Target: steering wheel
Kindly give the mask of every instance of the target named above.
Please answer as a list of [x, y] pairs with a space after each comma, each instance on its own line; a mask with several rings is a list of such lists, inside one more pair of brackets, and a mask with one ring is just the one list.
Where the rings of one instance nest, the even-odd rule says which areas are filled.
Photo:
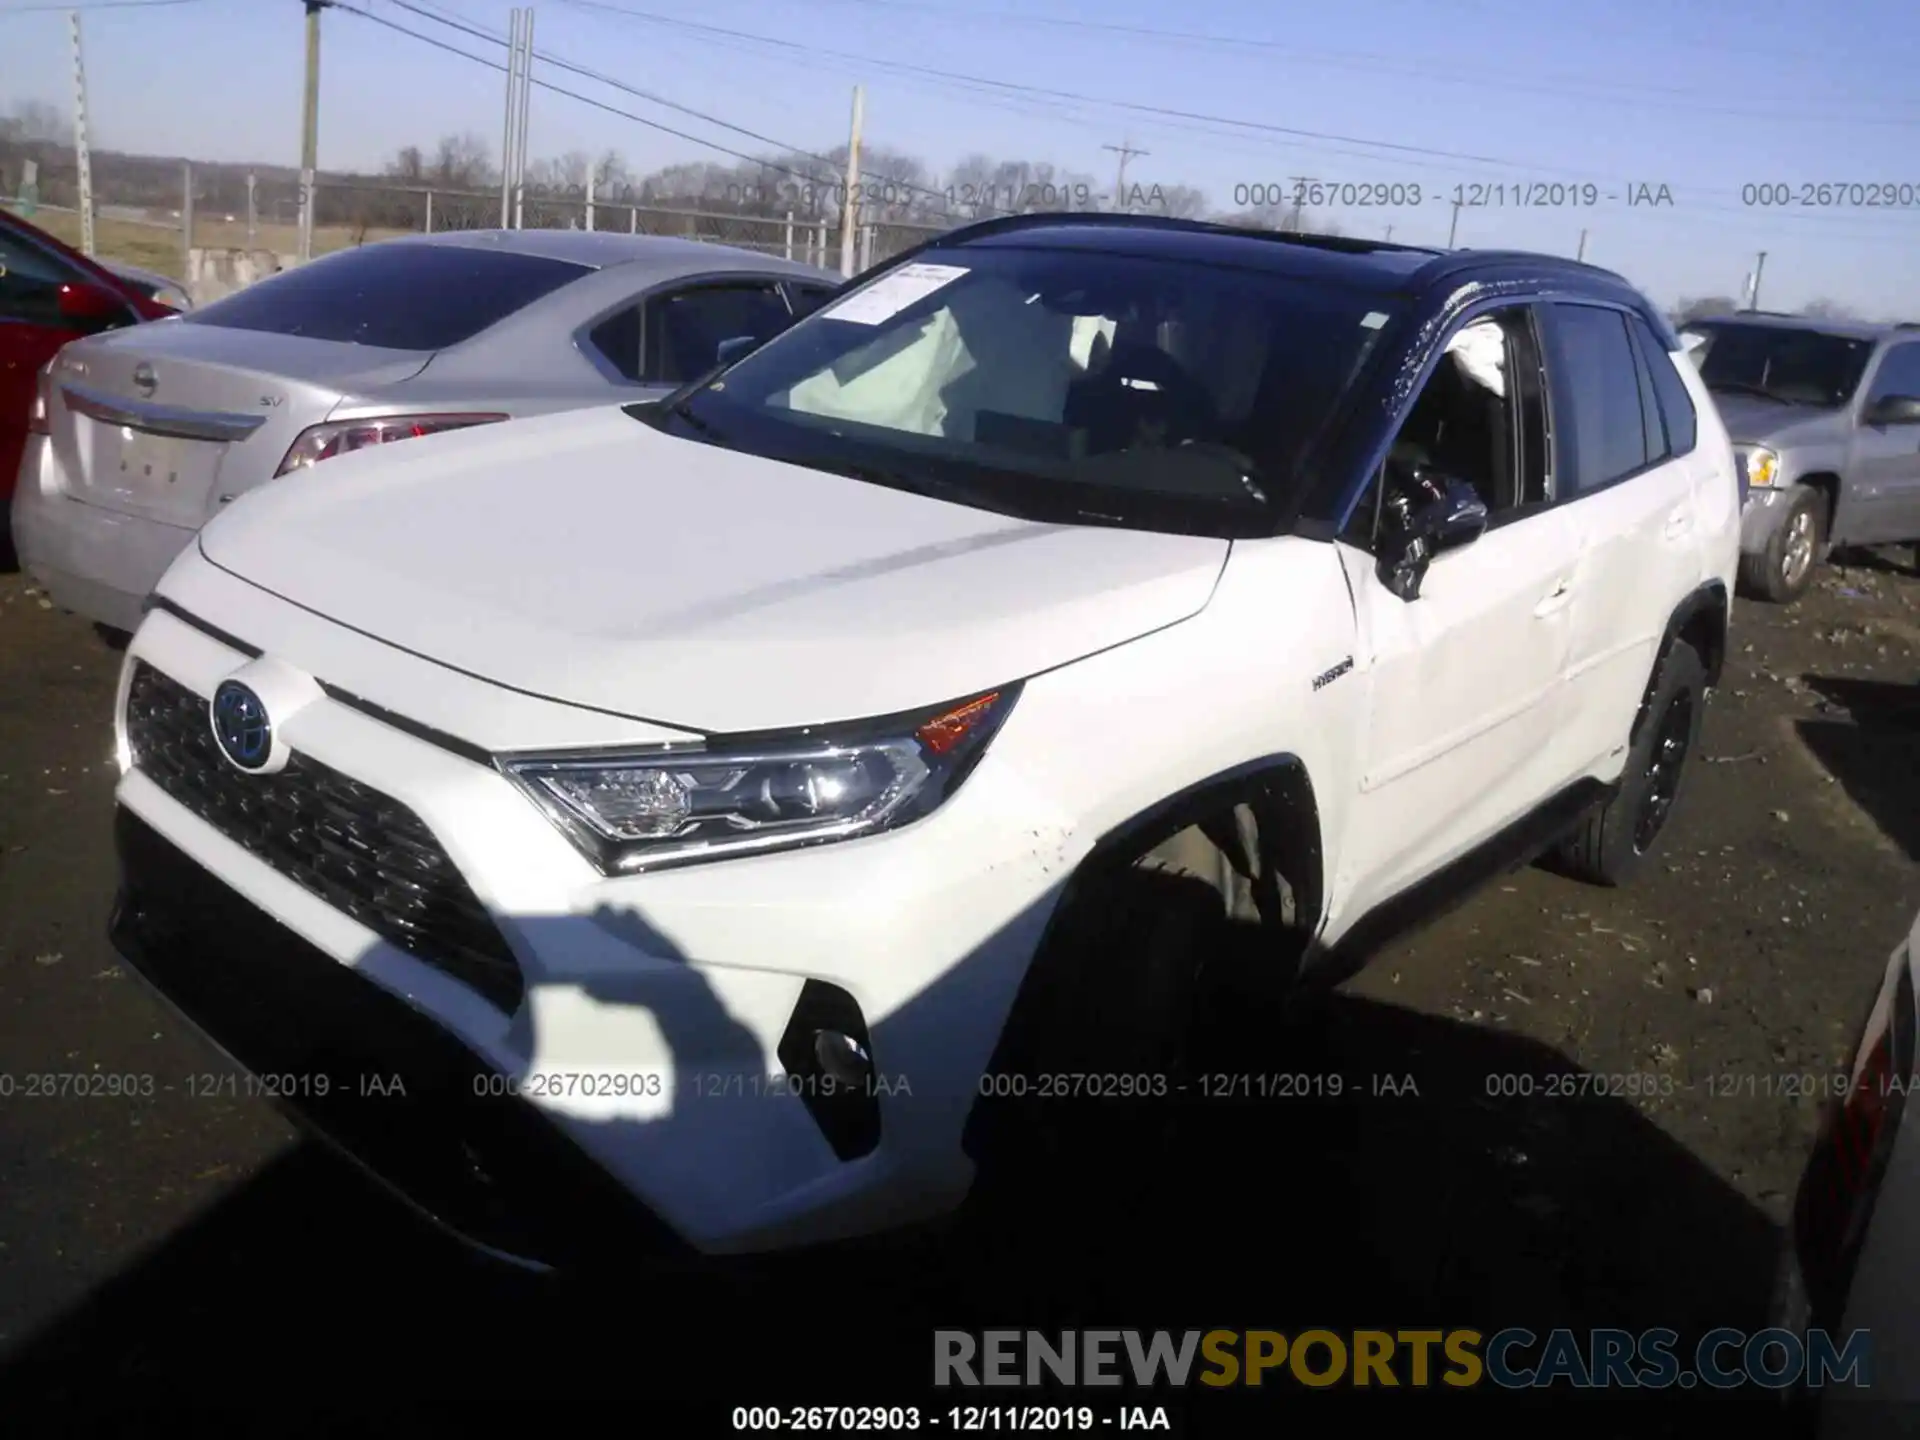
[[[1182, 365], [1156, 346], [1130, 345], [1114, 349], [1100, 375], [1102, 389], [1111, 392], [1128, 392], [1136, 401], [1157, 395], [1161, 402], [1152, 408], [1163, 411], [1170, 441], [1199, 438], [1209, 434], [1216, 426], [1216, 412], [1210, 393]], [[1151, 389], [1128, 387], [1125, 381], [1144, 381]]]

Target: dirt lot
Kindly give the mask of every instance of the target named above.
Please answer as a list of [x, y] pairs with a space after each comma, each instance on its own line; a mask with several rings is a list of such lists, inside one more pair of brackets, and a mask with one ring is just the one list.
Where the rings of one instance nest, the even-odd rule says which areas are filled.
[[[179, 227], [96, 217], [95, 236], [97, 257], [145, 268], [179, 280], [185, 268]], [[356, 244], [389, 238], [408, 232], [374, 228], [361, 231], [345, 226], [319, 227], [314, 233], [313, 254], [321, 255]], [[249, 245], [245, 221], [230, 222], [196, 216], [194, 244], [210, 248], [244, 248]], [[78, 247], [82, 235], [78, 213], [38, 209], [30, 218], [32, 223], [66, 243]], [[297, 227], [286, 224], [263, 223], [257, 226], [252, 247], [284, 255], [298, 251]]]
[[[934, 1326], [1337, 1327], [1761, 1326], [1779, 1225], [1816, 1112], [1787, 1077], [1833, 1069], [1920, 897], [1919, 576], [1870, 557], [1831, 571], [1797, 610], [1742, 606], [1730, 664], [1660, 863], [1630, 892], [1595, 891], [1528, 869], [1386, 954], [1310, 1022], [1289, 1031], [1240, 1015], [1209, 1037], [1220, 1069], [1345, 1076], [1339, 1100], [1195, 1103], [1164, 1142], [984, 1197], [956, 1236], [862, 1253], [560, 1286], [471, 1261], [300, 1141], [264, 1106], [188, 1094], [204, 1057], [117, 967], [101, 935], [112, 890], [108, 714], [117, 658], [82, 622], [50, 611], [19, 576], [0, 577], [0, 1070], [156, 1074], [158, 1093], [139, 1100], [0, 1101], [0, 1410], [32, 1433], [151, 1427], [189, 1417], [231, 1431], [420, 1433], [558, 1394], [623, 1403], [640, 1423], [686, 1415], [682, 1434], [720, 1433], [733, 1404], [868, 1402], [923, 1386]], [[1293, 1388], [1174, 1400], [1175, 1422], [1230, 1435], [1305, 1413], [1346, 1424], [1388, 1396]], [[1670, 1396], [1614, 1397], [1633, 1413], [1560, 1392], [1551, 1421], [1563, 1434], [1677, 1434], [1695, 1424]], [[1546, 1097], [1545, 1076], [1662, 1075], [1643, 1099]], [[1769, 1434], [1765, 1396], [1716, 1396], [1717, 1420]], [[1481, 1424], [1540, 1423], [1522, 1398], [1487, 1395]], [[1366, 1094], [1373, 1075], [1411, 1076], [1415, 1093]]]

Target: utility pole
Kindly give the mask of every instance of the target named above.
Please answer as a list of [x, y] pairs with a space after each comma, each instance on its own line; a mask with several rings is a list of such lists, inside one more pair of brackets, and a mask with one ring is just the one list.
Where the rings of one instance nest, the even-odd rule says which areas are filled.
[[1387, 242], [1391, 242], [1394, 228], [1394, 225], [1388, 224], [1385, 228], [1385, 234], [1384, 238]]
[[1116, 187], [1111, 209], [1118, 211], [1123, 209], [1125, 202], [1125, 174], [1129, 159], [1136, 155], [1145, 156], [1151, 153], [1141, 149], [1136, 149], [1130, 146], [1130, 140], [1124, 140], [1121, 145], [1103, 145], [1103, 149], [1117, 153], [1119, 157], [1117, 170]]
[[856, 223], [859, 209], [858, 204], [859, 165], [863, 120], [864, 87], [856, 85], [853, 91], [849, 147], [845, 176], [845, 182], [840, 231], [840, 267], [844, 277], [855, 275], [856, 245]]
[[1588, 230], [1584, 228], [1581, 230], [1576, 257], [1576, 261], [1584, 261], [1584, 256], [1586, 248], [1588, 236]]
[[252, 171], [247, 174], [247, 245], [249, 250], [255, 249], [257, 241], [257, 177]]
[[531, 70], [534, 59], [534, 10], [530, 6], [525, 8], [522, 29], [522, 56], [520, 74], [520, 93], [516, 134], [515, 185], [513, 228], [523, 228], [525, 178], [530, 114]]
[[1767, 252], [1761, 250], [1757, 255], [1757, 260], [1753, 278], [1751, 294], [1748, 308], [1755, 311], [1759, 310], [1759, 304], [1761, 281], [1765, 261], [1767, 257]]
[[75, 10], [70, 12], [70, 23], [75, 99], [75, 133], [78, 193], [82, 232], [81, 244], [82, 252], [91, 258], [95, 253], [94, 208], [87, 123], [86, 91], [82, 45], [80, 12]]
[[1448, 249], [1455, 248], [1459, 218], [1463, 203], [1457, 198], [1452, 204], [1452, 217], [1449, 234]]
[[505, 97], [505, 118], [501, 156], [501, 195], [500, 228], [508, 228], [512, 213], [513, 160], [516, 134], [520, 40], [523, 11], [516, 6], [510, 13], [509, 48]]
[[306, 16], [306, 65], [302, 147], [301, 210], [298, 241], [299, 259], [303, 262], [311, 259], [315, 223], [321, 29], [319, 16], [332, 0], [303, 0]]
[[183, 184], [181, 220], [182, 230], [182, 277], [190, 286], [195, 280], [192, 253], [194, 231], [195, 183], [192, 163], [182, 161]]

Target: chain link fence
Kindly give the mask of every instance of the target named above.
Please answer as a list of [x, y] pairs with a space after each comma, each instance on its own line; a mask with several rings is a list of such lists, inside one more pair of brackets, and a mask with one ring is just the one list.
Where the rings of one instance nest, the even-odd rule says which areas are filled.
[[[201, 302], [299, 260], [302, 248], [299, 177], [284, 171], [256, 174], [235, 168], [141, 159], [127, 172], [95, 177], [94, 224], [96, 255], [185, 281]], [[584, 188], [525, 188], [506, 211], [506, 228], [582, 229], [685, 238], [775, 255], [837, 271], [842, 263], [838, 209], [809, 195], [806, 209], [772, 213], [766, 200], [621, 194], [590, 198]], [[315, 184], [312, 256], [402, 235], [503, 227], [501, 192], [323, 177]], [[29, 164], [0, 162], [0, 203], [73, 245], [82, 241], [77, 172], [71, 157], [52, 150]], [[855, 230], [854, 267], [861, 270], [941, 234], [951, 225], [909, 219], [875, 204]]]
[[[732, 246], [832, 268], [840, 266], [840, 224], [798, 213], [757, 214], [696, 204], [589, 197], [583, 187], [561, 191], [524, 191], [504, 208], [509, 229], [580, 229], [676, 237]], [[403, 187], [323, 180], [316, 185], [314, 253], [401, 234], [501, 228], [503, 218], [502, 193], [427, 187]], [[856, 230], [855, 268], [881, 261], [944, 232], [945, 226], [883, 220], [862, 223]]]

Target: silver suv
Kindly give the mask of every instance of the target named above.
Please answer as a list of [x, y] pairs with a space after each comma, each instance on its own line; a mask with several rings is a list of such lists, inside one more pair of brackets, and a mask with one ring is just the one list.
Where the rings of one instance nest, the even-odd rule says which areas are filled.
[[1742, 587], [1757, 597], [1779, 603], [1794, 601], [1806, 590], [1816, 561], [1837, 545], [1920, 542], [1920, 324], [1872, 325], [1754, 312], [1690, 321], [1682, 336], [1719, 408], [1743, 470]]

